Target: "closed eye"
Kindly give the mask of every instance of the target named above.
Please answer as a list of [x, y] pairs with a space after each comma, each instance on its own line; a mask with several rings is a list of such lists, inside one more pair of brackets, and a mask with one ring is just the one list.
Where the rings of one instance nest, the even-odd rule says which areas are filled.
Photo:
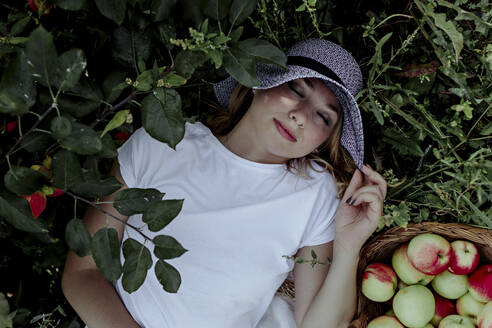
[[288, 87], [297, 95], [302, 98], [305, 96], [298, 90], [294, 84], [294, 83], [295, 82], [291, 81], [289, 82], [288, 83]]
[[317, 113], [323, 120], [326, 125], [329, 125], [330, 124], [329, 119], [324, 116], [321, 112], [317, 112]]

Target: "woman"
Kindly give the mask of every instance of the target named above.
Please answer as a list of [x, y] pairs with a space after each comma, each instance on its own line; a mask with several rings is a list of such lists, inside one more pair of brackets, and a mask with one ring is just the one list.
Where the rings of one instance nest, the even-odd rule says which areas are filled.
[[[91, 257], [79, 258], [72, 253], [68, 255], [62, 282], [63, 292], [88, 327], [256, 327], [271, 303], [277, 289], [292, 270], [294, 275], [296, 294], [294, 319], [298, 327], [347, 327], [355, 311], [356, 270], [360, 248], [376, 228], [386, 193], [386, 184], [381, 176], [363, 163], [363, 138], [360, 112], [353, 97], [362, 85], [360, 69], [351, 55], [342, 48], [328, 41], [310, 39], [297, 44], [287, 51], [289, 71], [267, 64], [257, 65], [260, 86], [251, 90], [240, 86], [231, 78], [217, 84], [214, 89], [220, 103], [231, 110], [228, 115], [215, 117], [210, 125], [215, 134], [201, 123], [187, 124], [185, 136], [175, 150], [156, 140], [140, 128], [121, 149], [113, 173], [126, 187], [155, 188], [165, 191], [167, 199], [184, 199], [182, 212], [159, 234], [168, 234], [176, 238], [188, 251], [180, 257], [167, 261], [181, 273], [182, 283], [176, 295], [164, 292], [153, 274], [149, 273], [144, 284], [132, 295], [124, 291], [120, 281], [113, 286], [100, 275]], [[91, 234], [107, 224], [117, 230], [120, 239], [133, 238], [143, 242], [139, 234], [112, 219], [106, 224], [105, 216], [90, 208], [84, 220]], [[332, 258], [331, 265], [294, 264], [286, 255], [310, 258], [313, 249], [320, 260]], [[123, 217], [108, 203], [105, 209], [123, 220], [142, 226], [145, 234], [154, 236], [142, 223], [141, 216]], [[336, 196], [344, 191], [341, 200]], [[112, 201], [113, 195], [104, 200]]]

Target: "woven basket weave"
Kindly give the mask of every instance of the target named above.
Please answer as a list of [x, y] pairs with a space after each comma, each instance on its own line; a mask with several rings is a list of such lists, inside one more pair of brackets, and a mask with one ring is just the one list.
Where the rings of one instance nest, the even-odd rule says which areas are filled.
[[[367, 328], [367, 324], [374, 318], [384, 313], [388, 305], [384, 303], [378, 303], [368, 300], [361, 292], [361, 284], [363, 272], [368, 264], [376, 261], [386, 263], [391, 266], [391, 258], [394, 250], [401, 244], [409, 241], [415, 236], [419, 234], [428, 232], [440, 235], [451, 242], [458, 239], [470, 241], [474, 243], [480, 254], [480, 264], [488, 263], [492, 263], [492, 230], [455, 223], [448, 223], [425, 222], [416, 224], [409, 224], [406, 228], [396, 227], [390, 229], [378, 235], [368, 242], [361, 250], [359, 263], [357, 271], [357, 300], [356, 313], [352, 322], [349, 328]], [[286, 280], [280, 287], [277, 292], [290, 298], [295, 301], [295, 296], [294, 283], [290, 280]]]
[[474, 243], [480, 254], [480, 264], [488, 263], [492, 263], [492, 230], [477, 228], [462, 224], [450, 223], [423, 222], [418, 224], [409, 224], [406, 228], [398, 227], [392, 228], [372, 239], [369, 243], [365, 245], [361, 251], [360, 259], [357, 272], [357, 304], [355, 317], [356, 319], [351, 323], [350, 328], [366, 328], [368, 323], [374, 318], [380, 315], [384, 314], [388, 305], [384, 303], [378, 303], [368, 300], [361, 292], [362, 275], [365, 268], [369, 263], [377, 261], [391, 265], [391, 259], [393, 251], [402, 243], [408, 242], [415, 236], [422, 233], [434, 233], [440, 235], [451, 242], [458, 239], [463, 240], [467, 240]]

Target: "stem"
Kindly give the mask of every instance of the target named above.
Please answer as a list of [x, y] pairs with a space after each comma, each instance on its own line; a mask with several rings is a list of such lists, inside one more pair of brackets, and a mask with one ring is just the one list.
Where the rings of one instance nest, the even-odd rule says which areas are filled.
[[96, 203], [81, 197], [70, 192], [65, 190], [61, 190], [63, 191], [69, 195], [86, 203], [92, 206], [104, 214], [132, 228], [145, 238], [144, 239], [152, 241], [152, 239], [148, 237], [144, 234], [138, 228], [134, 226], [106, 211], [99, 206]]
[[109, 114], [113, 113], [118, 109], [127, 103], [132, 100], [136, 93], [136, 91], [134, 88], [129, 95], [123, 100], [117, 104], [111, 107], [111, 109], [105, 113], [99, 118], [98, 118], [89, 126], [92, 128], [94, 128], [97, 124], [105, 119]]

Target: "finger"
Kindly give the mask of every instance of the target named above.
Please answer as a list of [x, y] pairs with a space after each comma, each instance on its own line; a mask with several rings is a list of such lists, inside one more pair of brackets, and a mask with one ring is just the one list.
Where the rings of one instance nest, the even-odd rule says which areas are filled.
[[348, 203], [352, 205], [356, 203], [355, 202], [359, 197], [365, 193], [372, 193], [377, 195], [378, 199], [382, 202], [384, 199], [384, 197], [381, 190], [375, 185], [367, 185], [356, 190], [353, 194], [349, 202], [345, 201]]
[[378, 194], [369, 192], [367, 192], [362, 194], [357, 197], [352, 205], [353, 206], [359, 206], [363, 204], [367, 204], [368, 206], [367, 213], [368, 215], [372, 214], [378, 216], [378, 217], [382, 214], [383, 204], [382, 200], [380, 199]]
[[365, 178], [379, 186], [384, 196], [385, 197], [386, 197], [387, 191], [387, 183], [381, 175], [376, 171], [375, 171], [366, 164], [366, 165], [363, 166], [362, 170], [363, 174], [364, 172]]
[[343, 198], [342, 196], [342, 201], [349, 199], [356, 190], [361, 187], [363, 180], [362, 172], [360, 170], [356, 169], [354, 172], [349, 184], [346, 189]]

